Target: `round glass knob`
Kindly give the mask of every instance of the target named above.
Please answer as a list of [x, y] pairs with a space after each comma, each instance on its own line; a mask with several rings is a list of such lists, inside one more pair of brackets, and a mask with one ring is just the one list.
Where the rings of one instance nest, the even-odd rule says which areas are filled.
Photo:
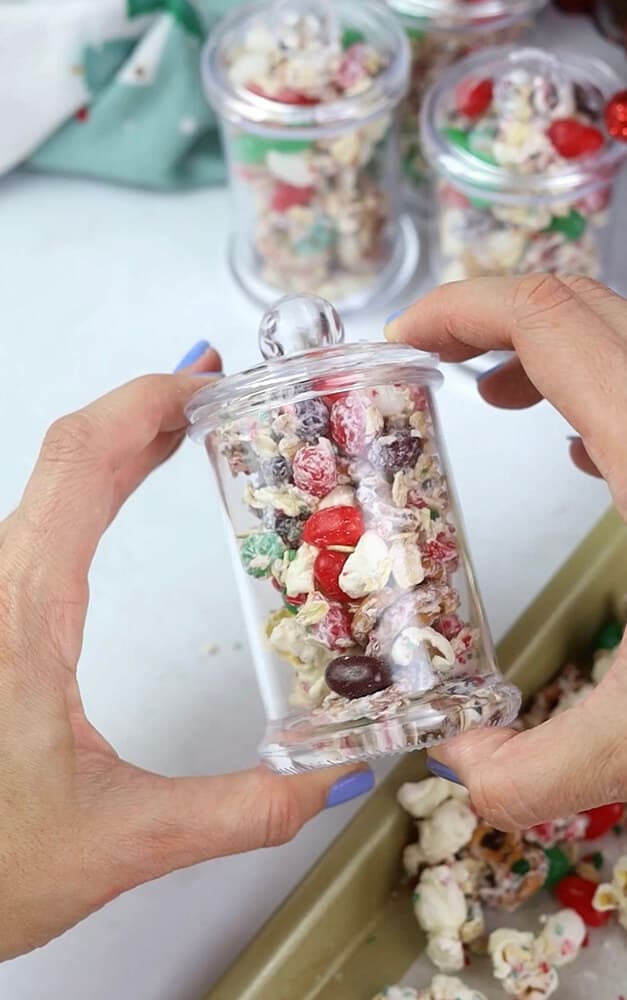
[[280, 298], [264, 315], [260, 324], [258, 337], [261, 354], [267, 360], [296, 354], [312, 349], [340, 344], [344, 339], [344, 328], [338, 313], [331, 303], [320, 297], [312, 295], [291, 295]]

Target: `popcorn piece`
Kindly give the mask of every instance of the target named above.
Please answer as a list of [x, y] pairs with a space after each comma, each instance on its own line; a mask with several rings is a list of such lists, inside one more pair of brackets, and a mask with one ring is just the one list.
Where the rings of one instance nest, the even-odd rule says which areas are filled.
[[572, 961], [577, 957], [585, 939], [586, 930], [582, 920], [573, 910], [565, 909], [547, 919], [543, 929], [536, 938], [532, 932], [522, 932], [505, 928], [494, 931], [489, 938], [489, 952], [492, 959], [494, 975], [502, 984], [505, 991], [518, 1000], [543, 1000], [553, 995], [558, 990], [559, 980], [556, 969]]
[[413, 818], [422, 819], [432, 816], [436, 808], [453, 795], [460, 793], [460, 798], [468, 798], [467, 790], [444, 779], [437, 777], [429, 777], [419, 782], [402, 784], [397, 794], [397, 801]]
[[419, 844], [429, 864], [437, 864], [450, 858], [470, 842], [477, 823], [477, 817], [469, 806], [462, 802], [451, 799], [438, 806], [429, 818], [422, 821], [419, 826]]
[[339, 578], [339, 583], [342, 590], [352, 598], [362, 598], [375, 591], [382, 590], [388, 582], [392, 568], [390, 553], [384, 540], [374, 530], [368, 530], [363, 534], [354, 551], [347, 559]]
[[613, 870], [613, 878], [611, 883], [603, 883], [597, 887], [593, 900], [593, 907], [600, 912], [616, 911], [621, 926], [627, 931], [627, 855], [623, 855], [617, 862]]
[[319, 550], [314, 546], [304, 542], [297, 551], [294, 559], [288, 565], [283, 578], [283, 582], [288, 596], [297, 596], [301, 594], [308, 594], [314, 590], [314, 564]]
[[392, 574], [397, 584], [404, 589], [410, 589], [423, 581], [425, 575], [422, 563], [420, 549], [417, 543], [408, 539], [394, 541], [390, 549], [390, 557], [392, 565]]

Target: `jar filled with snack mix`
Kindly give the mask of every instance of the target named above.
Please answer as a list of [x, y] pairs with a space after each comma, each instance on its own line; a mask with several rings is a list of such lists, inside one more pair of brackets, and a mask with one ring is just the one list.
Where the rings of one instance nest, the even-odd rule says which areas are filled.
[[231, 267], [238, 281], [257, 302], [270, 303], [282, 292], [313, 292], [331, 297], [342, 310], [358, 308], [377, 299], [390, 299], [414, 273], [418, 254], [417, 235], [407, 219], [402, 219], [400, 160], [395, 110], [408, 89], [409, 47], [402, 28], [385, 5], [372, 0], [353, 3], [348, 0], [257, 0], [227, 16], [213, 32], [203, 54], [202, 67], [206, 92], [221, 121], [234, 210]]
[[519, 693], [501, 678], [464, 540], [435, 406], [434, 391], [442, 380], [435, 357], [404, 346], [381, 343], [344, 344], [339, 315], [329, 303], [315, 296], [287, 296], [265, 314], [260, 327], [260, 344], [265, 363], [199, 391], [187, 408], [191, 437], [206, 445], [228, 519], [242, 607], [268, 720], [261, 755], [275, 770], [291, 772], [426, 747], [471, 727], [509, 724], [519, 710]]
[[411, 80], [409, 94], [401, 108], [401, 155], [406, 187], [410, 202], [421, 215], [428, 216], [431, 211], [430, 172], [421, 150], [419, 135], [419, 115], [423, 97], [429, 87], [452, 64], [480, 49], [511, 43], [521, 38], [531, 26], [536, 13], [546, 5], [547, 0], [387, 0], [407, 32], [411, 48]]
[[611, 237], [613, 183], [627, 155], [627, 146], [611, 137], [603, 117], [608, 100], [621, 86], [620, 77], [605, 63], [573, 52], [499, 48], [469, 58], [451, 69], [429, 91], [423, 104], [421, 133], [425, 154], [437, 174], [437, 215], [433, 240], [434, 276], [439, 283], [482, 275], [519, 275], [537, 271], [576, 273], [609, 279], [606, 268]]

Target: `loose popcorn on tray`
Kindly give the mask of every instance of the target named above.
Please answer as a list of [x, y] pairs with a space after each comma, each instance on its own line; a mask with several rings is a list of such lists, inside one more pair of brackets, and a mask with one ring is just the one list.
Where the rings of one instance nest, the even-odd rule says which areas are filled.
[[554, 994], [559, 986], [558, 968], [576, 960], [586, 936], [585, 924], [574, 910], [564, 909], [547, 919], [543, 928], [537, 936], [532, 933], [502, 928], [495, 931], [490, 935], [488, 947], [495, 978], [500, 981], [506, 993], [518, 1000], [544, 1000]]
[[627, 855], [623, 855], [614, 866], [612, 882], [599, 884], [592, 899], [592, 906], [601, 913], [615, 912], [622, 927], [627, 931]]
[[433, 978], [431, 986], [416, 990], [410, 987], [393, 986], [386, 988], [383, 992], [376, 995], [372, 1000], [486, 1000], [484, 994], [467, 987], [459, 978], [442, 975], [438, 975]]
[[[586, 927], [603, 927], [614, 911], [627, 931], [627, 856], [622, 856], [614, 867], [612, 882], [602, 882], [603, 856], [587, 845], [612, 831], [621, 833], [626, 816], [623, 803], [609, 804], [574, 815], [542, 823], [520, 833], [499, 831], [485, 823], [472, 809], [467, 789], [438, 777], [430, 777], [415, 783], [407, 782], [398, 789], [397, 800], [416, 822], [417, 840], [404, 848], [403, 866], [414, 887], [413, 906], [418, 923], [427, 935], [427, 955], [436, 967], [447, 974], [463, 969], [470, 955], [491, 954], [495, 976], [507, 994], [519, 1000], [544, 1000], [554, 994], [559, 986], [558, 968], [576, 959], [586, 937]], [[614, 661], [623, 633], [623, 623], [616, 620], [607, 624], [598, 634], [592, 669], [585, 670], [570, 664], [533, 698], [521, 720], [523, 727], [537, 726], [585, 695], [603, 676], [597, 665], [604, 660]], [[510, 913], [543, 889], [552, 891], [563, 909], [545, 918], [540, 933], [501, 928], [486, 936], [483, 908]]]
[[[464, 78], [451, 80], [447, 101], [439, 96], [439, 120], [431, 113], [423, 134], [435, 165], [440, 164], [438, 194], [439, 281], [445, 282], [485, 275], [522, 275], [538, 271], [602, 276], [602, 231], [608, 224], [613, 183], [620, 160], [603, 120], [608, 84], [602, 73], [597, 87], [593, 64], [573, 63], [565, 54], [560, 61], [539, 49], [527, 49], [502, 56], [499, 49], [481, 65], [476, 59]], [[457, 165], [453, 171], [447, 169], [446, 158]]]

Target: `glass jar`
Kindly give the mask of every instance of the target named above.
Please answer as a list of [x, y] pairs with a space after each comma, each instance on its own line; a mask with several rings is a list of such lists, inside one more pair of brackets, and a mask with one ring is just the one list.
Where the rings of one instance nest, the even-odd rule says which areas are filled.
[[596, 0], [593, 12], [597, 23], [600, 29], [609, 40], [627, 49], [627, 5], [624, 0]]
[[355, 4], [347, 0], [258, 0], [228, 15], [213, 32], [203, 53], [202, 68], [206, 93], [220, 118], [234, 210], [231, 265], [237, 281], [257, 301], [267, 305], [283, 292], [314, 292], [330, 296], [342, 310], [358, 309], [377, 299], [391, 299], [414, 274], [418, 257], [417, 235], [407, 219], [401, 217], [400, 158], [395, 110], [407, 90], [409, 75], [409, 46], [401, 28], [386, 7], [373, 0]]
[[401, 107], [401, 155], [408, 201], [421, 216], [430, 216], [432, 208], [430, 171], [422, 153], [419, 134], [419, 115], [423, 98], [428, 88], [449, 66], [476, 51], [488, 47], [512, 43], [521, 38], [530, 27], [537, 12], [546, 5], [547, 0], [387, 0], [405, 28], [411, 47], [411, 79], [409, 95]]
[[424, 100], [421, 131], [425, 153], [438, 175], [434, 244], [434, 276], [439, 283], [484, 275], [520, 275], [536, 271], [578, 273], [611, 281], [609, 273], [613, 184], [627, 154], [627, 147], [609, 136], [603, 120], [606, 100], [620, 88], [621, 78], [605, 63], [573, 52], [499, 48], [468, 58], [453, 68], [432, 87]]
[[433, 392], [442, 380], [435, 357], [400, 345], [361, 343], [343, 346], [339, 315], [329, 303], [316, 297], [287, 296], [263, 317], [259, 339], [267, 362], [198, 392], [187, 408], [191, 437], [206, 445], [228, 518], [242, 606], [268, 720], [260, 755], [274, 770], [292, 772], [426, 747], [474, 726], [509, 724], [518, 712], [519, 692], [502, 680], [471, 568], [444, 451]]

